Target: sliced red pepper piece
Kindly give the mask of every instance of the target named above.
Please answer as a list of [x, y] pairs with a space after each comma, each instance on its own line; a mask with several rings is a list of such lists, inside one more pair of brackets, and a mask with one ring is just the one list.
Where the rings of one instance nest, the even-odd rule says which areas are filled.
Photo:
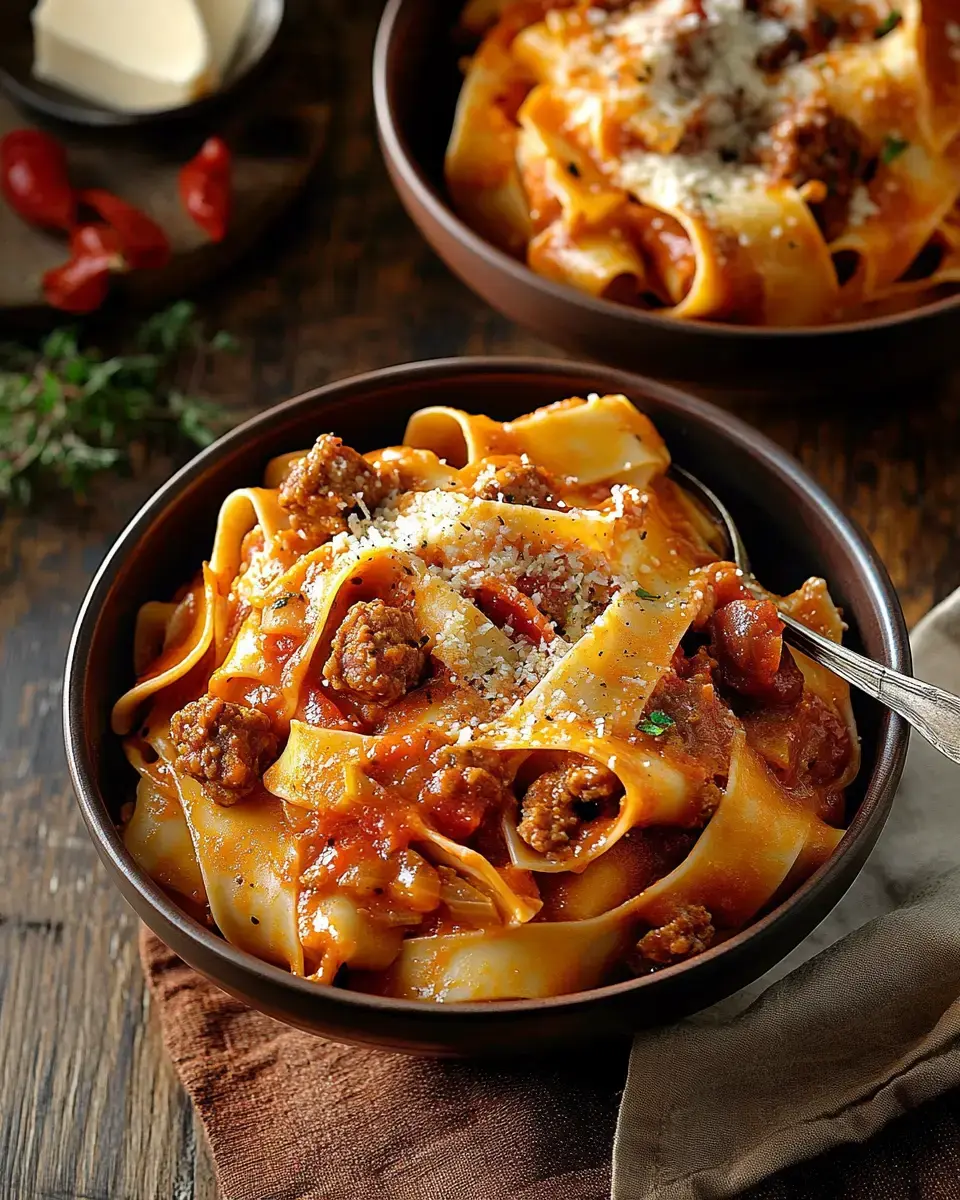
[[550, 643], [557, 635], [550, 621], [539, 609], [532, 599], [519, 590], [516, 586], [496, 577], [489, 577], [472, 589], [477, 602], [484, 613], [499, 627], [509, 625], [515, 632], [537, 646], [542, 642]]
[[91, 208], [117, 232], [127, 264], [133, 269], [160, 269], [169, 263], [171, 256], [171, 247], [166, 234], [159, 224], [139, 209], [109, 192], [98, 189], [90, 189], [79, 192], [78, 197], [81, 203]]
[[73, 228], [70, 238], [71, 260], [47, 272], [43, 279], [44, 296], [51, 306], [76, 314], [89, 313], [99, 307], [108, 295], [110, 274], [128, 269], [120, 236], [112, 226], [105, 224], [86, 224]]
[[109, 262], [111, 271], [124, 271], [127, 265], [120, 236], [112, 226], [102, 223], [78, 225], [71, 233], [70, 242], [71, 253], [74, 258], [89, 257], [102, 259]]
[[184, 208], [194, 221], [216, 242], [222, 241], [227, 234], [231, 204], [231, 154], [225, 142], [216, 136], [206, 141], [197, 155], [181, 168], [179, 176], [179, 192]]
[[203, 164], [210, 173], [230, 174], [232, 160], [231, 153], [224, 140], [218, 136], [207, 138], [194, 160]]
[[342, 712], [319, 685], [307, 683], [297, 713], [297, 717], [309, 724], [325, 728], [357, 732], [365, 732], [363, 724], [347, 713]]
[[45, 273], [43, 277], [43, 293], [48, 304], [63, 311], [80, 315], [91, 312], [100, 307], [108, 295], [111, 270], [109, 257], [94, 255], [81, 255]]
[[71, 229], [76, 219], [76, 196], [69, 180], [65, 150], [59, 142], [39, 130], [20, 129], [12, 131], [0, 139], [0, 187], [8, 203], [25, 220], [43, 227], [65, 230]]

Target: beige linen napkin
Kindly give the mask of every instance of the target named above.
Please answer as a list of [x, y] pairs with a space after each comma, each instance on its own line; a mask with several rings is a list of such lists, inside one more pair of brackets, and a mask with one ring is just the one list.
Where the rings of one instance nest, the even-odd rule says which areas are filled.
[[[733, 1195], [775, 1171], [839, 1143], [862, 1140], [896, 1116], [960, 1081], [960, 770], [914, 736], [892, 815], [866, 868], [839, 906], [790, 958], [745, 993], [677, 1025], [635, 1038], [615, 1141], [612, 1192], [614, 1200], [713, 1200]], [[960, 690], [960, 593], [956, 593], [922, 620], [912, 637], [917, 675], [954, 691]]]
[[[612, 1190], [615, 1200], [688, 1200], [727, 1197], [778, 1169], [837, 1143], [864, 1138], [894, 1116], [960, 1081], [960, 872], [945, 873], [960, 860], [960, 773], [915, 739], [893, 815], [867, 868], [836, 911], [777, 972], [746, 993], [672, 1028], [643, 1034], [634, 1043], [615, 1143]], [[224, 1197], [230, 1200], [601, 1200], [611, 1194], [610, 1152], [627, 1048], [569, 1049], [548, 1063], [462, 1063], [410, 1058], [336, 1045], [289, 1029], [240, 1004], [197, 975], [145, 929], [141, 938], [142, 961], [172, 1060], [205, 1125]], [[960, 687], [960, 593], [924, 620], [914, 638], [919, 673], [945, 686]], [[831, 1177], [858, 1200], [915, 1196], [910, 1171], [875, 1182]], [[783, 1195], [841, 1195], [818, 1184], [818, 1164], [813, 1162]], [[957, 1180], [938, 1178], [922, 1196], [960, 1200]], [[839, 942], [758, 996], [773, 979], [840, 938]]]

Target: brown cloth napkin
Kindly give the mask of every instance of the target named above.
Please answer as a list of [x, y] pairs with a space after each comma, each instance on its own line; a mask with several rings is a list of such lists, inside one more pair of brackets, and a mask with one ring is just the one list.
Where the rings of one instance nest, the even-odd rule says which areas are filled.
[[[947, 870], [960, 862], [960, 773], [915, 738], [893, 815], [867, 868], [835, 913], [778, 969], [745, 993], [675, 1026], [636, 1037], [619, 1117], [611, 1179], [610, 1156], [628, 1049], [614, 1046], [544, 1063], [453, 1063], [391, 1055], [322, 1042], [247, 1009], [190, 970], [154, 936], [144, 929], [140, 954], [174, 1065], [204, 1121], [226, 1200], [604, 1200], [721, 1200], [780, 1169], [843, 1142], [860, 1141], [892, 1118], [960, 1081], [960, 870]], [[763, 1186], [755, 1199], [850, 1196], [859, 1200], [960, 1199], [954, 1167], [917, 1192], [919, 1169], [906, 1171], [910, 1142], [892, 1170], [853, 1177], [821, 1159]], [[919, 675], [960, 690], [960, 592], [921, 623], [914, 640]]]
[[172, 1060], [205, 1125], [224, 1196], [232, 1200], [597, 1200], [610, 1193], [610, 1152], [629, 1046], [561, 1064], [488, 1065], [413, 1058], [334, 1044], [293, 1030], [244, 1006], [195, 973], [145, 927], [141, 933], [141, 958]]

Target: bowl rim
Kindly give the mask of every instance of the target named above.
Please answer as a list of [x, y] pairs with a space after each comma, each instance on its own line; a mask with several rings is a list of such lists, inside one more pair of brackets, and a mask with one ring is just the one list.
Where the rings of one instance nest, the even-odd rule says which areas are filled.
[[931, 320], [948, 311], [960, 308], [960, 291], [898, 313], [812, 326], [765, 326], [679, 318], [599, 298], [540, 275], [471, 229], [435, 189], [419, 162], [413, 157], [396, 121], [391, 95], [393, 40], [402, 10], [415, 0], [388, 0], [379, 22], [373, 54], [373, 87], [375, 115], [380, 141], [388, 165], [396, 171], [430, 217], [448, 235], [493, 268], [522, 285], [526, 283], [555, 302], [579, 305], [597, 317], [655, 328], [681, 329], [702, 338], [772, 338], [801, 341], [811, 338], [835, 338], [846, 334], [876, 331]]
[[508, 1019], [548, 1010], [574, 1011], [687, 972], [741, 949], [749, 940], [783, 921], [804, 897], [825, 887], [875, 821], [885, 822], [902, 769], [909, 735], [905, 721], [891, 713], [880, 730], [871, 777], [873, 796], [866, 795], [833, 854], [799, 888], [768, 913], [732, 937], [693, 958], [653, 974], [578, 992], [542, 998], [435, 1004], [330, 987], [318, 992], [319, 985], [242, 951], [186, 913], [130, 856], [100, 794], [85, 732], [85, 694], [89, 653], [102, 606], [118, 575], [136, 553], [141, 536], [179, 494], [242, 443], [287, 414], [306, 406], [356, 399], [369, 389], [444, 379], [454, 382], [460, 374], [521, 377], [562, 374], [588, 385], [593, 378], [605, 388], [615, 381], [626, 393], [663, 402], [673, 415], [687, 418], [750, 453], [783, 484], [823, 510], [856, 561], [861, 580], [869, 586], [888, 666], [910, 673], [911, 657], [905, 620], [893, 583], [865, 532], [832, 501], [795, 458], [742, 419], [688, 393], [637, 374], [590, 363], [542, 357], [466, 356], [413, 361], [350, 376], [307, 391], [262, 411], [234, 428], [186, 463], [147, 499], [114, 541], [89, 585], [72, 630], [65, 666], [62, 707], [63, 733], [70, 778], [87, 828], [102, 859], [169, 926], [204, 952], [273, 989], [286, 990], [340, 1009], [432, 1017], [436, 1020], [480, 1022], [492, 1015]]

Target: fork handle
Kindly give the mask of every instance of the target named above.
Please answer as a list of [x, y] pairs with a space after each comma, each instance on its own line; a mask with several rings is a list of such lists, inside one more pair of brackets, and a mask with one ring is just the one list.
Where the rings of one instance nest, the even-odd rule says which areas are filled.
[[849, 683], [873, 697], [901, 716], [937, 750], [953, 762], [960, 764], [960, 698], [940, 688], [880, 665], [861, 655], [814, 632], [781, 612], [780, 617], [785, 626], [784, 637], [787, 642]]

